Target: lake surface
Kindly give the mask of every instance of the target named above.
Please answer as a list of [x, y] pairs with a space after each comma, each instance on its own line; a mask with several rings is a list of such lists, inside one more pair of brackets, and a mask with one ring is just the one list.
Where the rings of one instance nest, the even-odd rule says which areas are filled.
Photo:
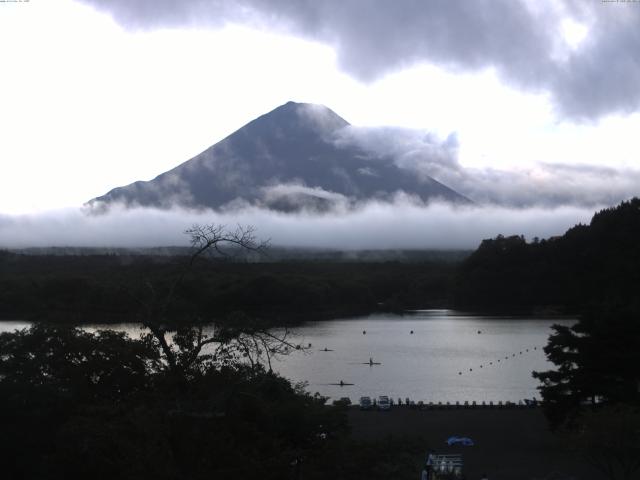
[[[539, 396], [536, 389], [538, 382], [530, 376], [533, 370], [544, 371], [554, 367], [546, 359], [543, 351], [553, 324], [572, 325], [576, 320], [563, 318], [517, 317], [474, 315], [448, 310], [426, 310], [397, 314], [377, 314], [369, 316], [310, 322], [296, 328], [293, 337], [299, 343], [312, 346], [305, 351], [297, 351], [274, 362], [274, 369], [291, 380], [308, 382], [307, 390], [334, 398], [346, 396], [355, 401], [362, 395], [374, 396], [385, 395], [429, 402], [481, 401], [515, 401]], [[126, 331], [135, 337], [139, 334], [140, 328], [132, 323], [107, 327]], [[0, 332], [28, 326], [25, 322], [0, 322]], [[330, 385], [342, 381], [355, 384], [351, 386]], [[381, 365], [369, 365], [370, 358]]]
[[[554, 323], [572, 325], [576, 320], [470, 315], [448, 310], [428, 310], [408, 313], [404, 315], [378, 314], [365, 317], [308, 323], [296, 330], [302, 344], [313, 344], [309, 352], [296, 352], [278, 364], [277, 370], [289, 379], [309, 381], [308, 390], [332, 397], [349, 396], [353, 401], [363, 395], [375, 396], [384, 395], [426, 401], [517, 401], [524, 398], [540, 397], [536, 389], [538, 382], [530, 375], [533, 370], [543, 371], [553, 368], [542, 352]], [[356, 384], [342, 387], [328, 384], [341, 382]], [[382, 365], [367, 365], [370, 358]], [[325, 353], [324, 348], [334, 350]]]

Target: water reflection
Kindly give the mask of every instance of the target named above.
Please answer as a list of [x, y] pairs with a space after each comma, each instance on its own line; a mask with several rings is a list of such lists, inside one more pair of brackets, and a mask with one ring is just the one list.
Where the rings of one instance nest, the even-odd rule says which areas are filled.
[[[555, 323], [570, 325], [574, 320], [563, 318], [504, 317], [468, 314], [447, 310], [422, 310], [403, 314], [383, 314], [308, 323], [296, 328], [293, 341], [309, 348], [275, 360], [273, 368], [294, 381], [306, 381], [310, 392], [336, 398], [346, 396], [355, 401], [361, 396], [387, 395], [396, 398], [437, 402], [474, 401], [516, 401], [537, 396], [537, 383], [531, 376], [532, 370], [545, 370], [551, 368], [542, 350], [550, 333], [550, 326]], [[87, 329], [110, 328], [125, 331], [135, 338], [142, 332], [137, 324], [114, 325], [92, 325]], [[1, 322], [0, 331], [8, 331], [28, 326], [26, 322]]]
[[[353, 401], [363, 395], [373, 396], [388, 395], [397, 398], [438, 402], [473, 401], [516, 401], [537, 396], [537, 381], [531, 377], [532, 370], [545, 370], [551, 368], [542, 350], [550, 333], [550, 326], [555, 323], [572, 324], [575, 320], [563, 319], [482, 316], [430, 310], [411, 312], [404, 315], [382, 314], [358, 318], [309, 323], [297, 329], [296, 334], [301, 344], [313, 344], [311, 351], [303, 354], [296, 352], [277, 363], [277, 370], [289, 378], [309, 382], [308, 390], [335, 398], [348, 395]], [[342, 381], [355, 385], [342, 387], [333, 384]], [[381, 365], [369, 365], [370, 358]]]

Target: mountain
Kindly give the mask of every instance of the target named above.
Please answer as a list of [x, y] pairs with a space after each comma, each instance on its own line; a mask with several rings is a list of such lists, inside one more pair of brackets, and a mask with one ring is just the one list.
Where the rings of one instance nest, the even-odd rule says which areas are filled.
[[88, 202], [91, 207], [107, 207], [112, 203], [168, 208], [173, 206], [221, 208], [225, 209], [253, 205], [284, 211], [306, 209], [322, 211], [340, 205], [347, 206], [359, 201], [372, 199], [389, 200], [400, 191], [426, 202], [436, 198], [455, 203], [470, 203], [468, 199], [430, 177], [418, 177], [414, 172], [397, 167], [392, 158], [375, 155], [340, 139], [340, 133], [349, 127], [349, 123], [328, 108], [320, 105], [289, 102], [254, 120], [193, 158], [149, 181], [139, 181], [123, 187], [116, 188]]

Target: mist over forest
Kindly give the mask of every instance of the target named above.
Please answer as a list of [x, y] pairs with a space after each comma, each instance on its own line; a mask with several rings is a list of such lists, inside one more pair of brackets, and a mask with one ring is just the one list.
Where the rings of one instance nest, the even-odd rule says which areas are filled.
[[188, 239], [183, 232], [194, 224], [252, 225], [260, 238], [270, 241], [273, 246], [326, 248], [351, 250], [366, 249], [474, 249], [484, 238], [491, 238], [502, 233], [544, 238], [559, 235], [575, 224], [588, 221], [593, 209], [573, 207], [516, 209], [510, 208], [469, 206], [464, 207], [441, 204], [420, 205], [399, 197], [394, 203], [369, 202], [354, 209], [319, 214], [315, 212], [283, 213], [257, 208], [249, 208], [234, 212], [203, 211], [180, 209], [167, 210], [147, 208], [114, 208], [103, 214], [88, 214], [80, 209], [69, 209], [45, 213], [14, 216], [0, 215], [0, 248], [14, 248], [66, 246], [95, 247], [147, 247], [188, 245]]

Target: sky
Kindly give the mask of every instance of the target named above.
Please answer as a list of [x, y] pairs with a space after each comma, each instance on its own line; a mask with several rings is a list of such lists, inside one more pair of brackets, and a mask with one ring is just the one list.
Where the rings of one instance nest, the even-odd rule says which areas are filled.
[[[640, 179], [640, 2], [589, 0], [429, 0], [341, 0], [34, 0], [0, 2], [0, 167], [0, 243], [21, 242], [16, 225], [32, 225], [32, 238], [40, 228], [78, 219], [69, 230], [88, 228], [80, 209], [83, 203], [118, 186], [149, 179], [191, 158], [256, 117], [290, 100], [327, 105], [361, 131], [358, 137], [377, 148], [399, 148], [380, 144], [380, 133], [401, 128], [407, 140], [397, 154], [411, 160], [411, 152], [420, 151], [411, 138], [434, 138], [453, 146], [443, 165], [432, 161], [429, 173], [487, 207], [485, 220], [500, 211], [515, 222], [519, 214], [508, 209], [527, 208], [545, 225], [539, 232], [553, 234], [577, 221], [584, 221], [593, 210], [636, 194]], [[469, 244], [494, 231], [479, 230]], [[374, 205], [360, 209], [368, 215], [378, 207]], [[496, 221], [494, 230], [510, 227]], [[74, 241], [72, 234], [58, 242]]]

